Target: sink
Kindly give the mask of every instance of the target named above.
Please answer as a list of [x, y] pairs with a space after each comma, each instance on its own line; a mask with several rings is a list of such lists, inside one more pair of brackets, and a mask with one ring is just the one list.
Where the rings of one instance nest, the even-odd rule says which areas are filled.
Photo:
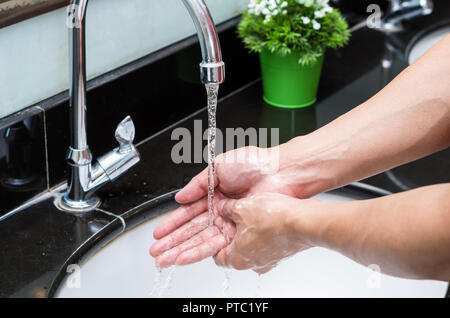
[[[82, 263], [77, 280], [78, 284], [74, 284], [74, 280], [68, 279], [65, 268], [61, 272], [62, 278], [56, 281], [51, 289], [50, 296], [61, 297], [200, 297], [416, 297], [444, 297], [447, 289], [447, 283], [435, 281], [421, 281], [396, 278], [377, 273], [366, 267], [362, 266], [339, 254], [323, 248], [314, 248], [299, 254], [283, 262], [272, 271], [260, 277], [255, 272], [227, 270], [216, 266], [211, 258], [193, 265], [162, 270], [160, 277], [152, 257], [148, 255], [149, 246], [154, 242], [153, 231], [165, 213], [156, 217], [150, 217], [145, 221], [111, 241]], [[315, 198], [324, 201], [348, 201], [375, 197], [366, 193], [343, 189], [319, 195]], [[158, 205], [156, 209], [169, 211], [177, 205], [171, 199]]]
[[446, 23], [435, 26], [421, 33], [412, 40], [407, 51], [408, 60], [409, 64], [413, 63], [447, 35], [450, 34], [450, 22], [446, 22]]

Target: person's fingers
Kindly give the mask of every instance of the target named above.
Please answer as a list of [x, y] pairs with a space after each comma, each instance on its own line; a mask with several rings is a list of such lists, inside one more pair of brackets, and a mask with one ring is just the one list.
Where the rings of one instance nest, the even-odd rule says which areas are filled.
[[183, 189], [179, 191], [175, 197], [175, 200], [181, 204], [187, 204], [198, 200], [206, 196], [208, 192], [208, 167], [199, 174], [192, 179]]
[[260, 275], [262, 275], [270, 271], [273, 267], [262, 267], [264, 268], [260, 268], [254, 269], [254, 273], [255, 272]]
[[232, 267], [230, 260], [230, 255], [233, 248], [231, 243], [223, 249], [218, 252], [214, 257], [214, 260], [217, 265], [222, 267], [226, 267], [227, 268]]
[[214, 257], [215, 263], [219, 266], [229, 268], [233, 268], [237, 270], [246, 270], [251, 268], [245, 260], [241, 256], [236, 253], [236, 248], [233, 242], [217, 253]]
[[217, 208], [219, 215], [220, 215], [231, 220], [235, 222], [237, 218], [235, 211], [238, 200], [230, 199], [226, 199], [222, 200], [218, 203]]
[[236, 248], [234, 242], [229, 245], [217, 253], [214, 257], [215, 263], [219, 266], [229, 268], [233, 268], [237, 270], [244, 270], [251, 269], [251, 267], [247, 261], [241, 256], [236, 252]]
[[222, 233], [227, 242], [230, 243], [233, 239], [236, 233], [236, 228], [235, 224], [231, 221], [220, 216], [217, 216], [214, 222], [215, 225]]
[[185, 205], [178, 208], [174, 211], [160, 223], [154, 231], [154, 239], [160, 239], [165, 236], [172, 232], [182, 225], [189, 221], [198, 215], [206, 211], [207, 209], [207, 199], [205, 198], [189, 205]]
[[160, 255], [156, 259], [156, 265], [161, 268], [168, 267], [175, 264], [177, 257], [184, 252], [193, 248], [209, 240], [219, 234], [219, 230], [215, 227], [207, 227], [206, 229], [191, 238], [187, 241], [167, 251]]
[[154, 257], [156, 257], [178, 245], [188, 240], [203, 230], [208, 227], [209, 219], [208, 212], [206, 212], [196, 217], [189, 222], [185, 224], [166, 236], [162, 238], [151, 246], [150, 250], [150, 254]]
[[187, 250], [178, 256], [176, 260], [176, 265], [180, 266], [192, 264], [200, 261], [204, 259], [215, 255], [223, 248], [228, 244], [225, 238], [222, 234], [218, 234], [201, 244], [192, 249]]

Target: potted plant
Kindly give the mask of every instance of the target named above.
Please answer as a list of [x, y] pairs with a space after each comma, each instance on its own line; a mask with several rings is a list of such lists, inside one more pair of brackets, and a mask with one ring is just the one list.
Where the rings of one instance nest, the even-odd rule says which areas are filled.
[[250, 51], [259, 53], [263, 80], [264, 100], [271, 105], [287, 108], [297, 108], [309, 106], [315, 104], [325, 51], [328, 48], [336, 48], [344, 46], [348, 41], [350, 34], [347, 23], [339, 11], [328, 4], [329, 0], [251, 0], [238, 27], [238, 34]]

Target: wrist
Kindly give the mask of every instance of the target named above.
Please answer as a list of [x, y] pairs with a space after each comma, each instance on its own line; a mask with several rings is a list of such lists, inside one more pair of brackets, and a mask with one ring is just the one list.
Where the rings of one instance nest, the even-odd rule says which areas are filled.
[[305, 199], [289, 198], [290, 201], [289, 205], [285, 205], [283, 209], [282, 222], [283, 233], [288, 239], [292, 247], [298, 252], [306, 248], [310, 248], [318, 246], [316, 228], [315, 224], [319, 223], [314, 215], [317, 211], [317, 200], [311, 199]]
[[359, 240], [357, 231], [356, 220], [360, 220], [364, 216], [359, 214], [359, 202], [323, 202], [315, 200], [307, 200], [312, 202], [308, 204], [307, 209], [303, 214], [298, 216], [295, 222], [295, 231], [313, 247], [321, 247], [326, 248], [340, 252], [353, 250], [352, 245]]
[[278, 151], [278, 176], [293, 187], [294, 195], [298, 198], [309, 198], [315, 195], [335, 188], [339, 186], [333, 160], [330, 160], [329, 153], [318, 148], [316, 143], [314, 143], [312, 136], [308, 135], [295, 138], [286, 143], [279, 146]]

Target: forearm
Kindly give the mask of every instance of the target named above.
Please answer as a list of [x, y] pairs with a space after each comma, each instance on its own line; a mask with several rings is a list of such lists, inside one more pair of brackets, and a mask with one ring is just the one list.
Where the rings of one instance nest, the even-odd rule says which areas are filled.
[[304, 197], [350, 183], [417, 159], [446, 148], [450, 145], [450, 37], [448, 37], [415, 64], [406, 70], [384, 89], [370, 100], [337, 119], [328, 125], [307, 136], [296, 138], [280, 147], [280, 169], [289, 175], [298, 174], [298, 197]]
[[383, 273], [407, 278], [426, 279], [432, 279], [450, 281], [450, 184], [443, 184], [418, 189], [372, 200], [357, 201], [341, 203], [322, 202], [316, 203], [307, 223], [299, 217], [297, 221], [298, 232], [306, 236], [312, 246], [325, 247], [339, 252], [364, 265], [377, 264]]

